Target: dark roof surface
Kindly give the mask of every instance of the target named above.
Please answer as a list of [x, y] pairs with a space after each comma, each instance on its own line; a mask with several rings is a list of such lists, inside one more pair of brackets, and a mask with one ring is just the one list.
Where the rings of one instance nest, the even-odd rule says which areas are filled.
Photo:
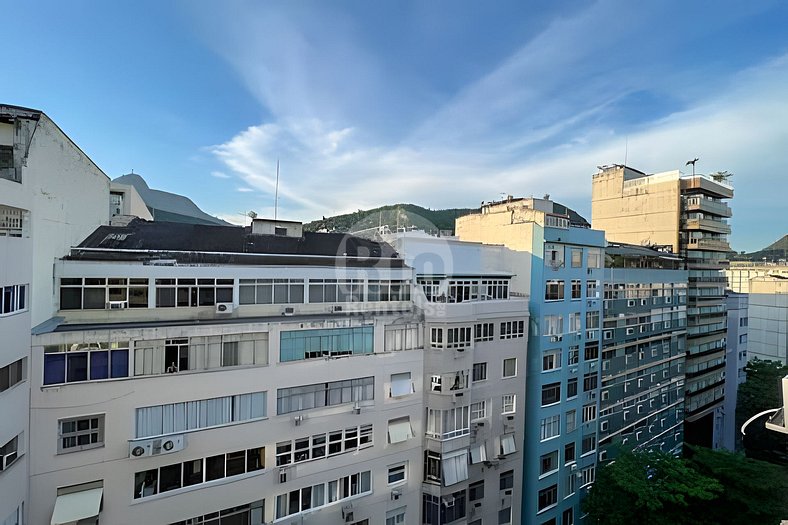
[[[92, 260], [140, 260], [173, 259], [180, 263], [249, 264], [309, 264], [322, 265], [337, 264], [344, 260], [349, 265], [369, 266], [382, 264], [386, 266], [399, 267], [404, 265], [402, 260], [390, 245], [342, 233], [315, 233], [305, 232], [303, 237], [292, 237], [252, 234], [248, 227], [156, 222], [135, 219], [125, 226], [102, 226], [97, 229], [72, 251], [68, 259]], [[326, 258], [336, 258], [336, 262], [328, 262]], [[102, 250], [80, 250], [81, 248]]]

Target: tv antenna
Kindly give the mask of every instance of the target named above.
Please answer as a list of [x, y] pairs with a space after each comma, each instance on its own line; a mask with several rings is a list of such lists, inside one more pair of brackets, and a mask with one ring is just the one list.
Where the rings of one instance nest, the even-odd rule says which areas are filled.
[[695, 165], [699, 158], [695, 158], [692, 160], [690, 160], [686, 162], [685, 166], [688, 165], [692, 165], [692, 173], [694, 177], [695, 175]]

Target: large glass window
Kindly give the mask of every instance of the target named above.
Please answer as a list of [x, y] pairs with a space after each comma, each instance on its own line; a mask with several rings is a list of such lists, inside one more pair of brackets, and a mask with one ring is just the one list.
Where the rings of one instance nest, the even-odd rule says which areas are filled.
[[69, 345], [53, 345], [45, 347], [44, 360], [44, 385], [60, 384], [64, 383], [127, 377], [129, 356], [128, 343], [129, 342], [94, 343], [77, 343]]
[[58, 440], [58, 453], [71, 452], [104, 446], [104, 414], [86, 416], [75, 418], [63, 419], [58, 422], [59, 427]]
[[239, 304], [300, 304], [305, 302], [304, 283], [304, 279], [240, 279], [239, 284]]
[[359, 401], [374, 400], [374, 376], [368, 377], [286, 388], [277, 389], [277, 413], [280, 415], [293, 412]]
[[10, 285], [8, 286], [0, 287], [0, 316], [7, 315], [27, 310], [27, 295], [28, 285]]
[[364, 299], [364, 283], [362, 279], [309, 279], [309, 303], [316, 303], [355, 302], [362, 302]]
[[148, 278], [102, 278], [60, 278], [60, 310], [83, 309], [105, 309], [148, 308]]
[[280, 341], [280, 361], [284, 362], [307, 359], [360, 354], [369, 354], [374, 352], [374, 326], [363, 326], [360, 327], [311, 330], [285, 331], [281, 332]]

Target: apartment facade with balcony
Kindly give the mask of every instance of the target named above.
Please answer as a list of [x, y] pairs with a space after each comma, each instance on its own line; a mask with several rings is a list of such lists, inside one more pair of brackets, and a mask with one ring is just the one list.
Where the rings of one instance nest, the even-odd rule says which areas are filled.
[[606, 248], [602, 340], [599, 432], [600, 460], [614, 460], [622, 450], [658, 450], [679, 454], [683, 444], [683, 423], [685, 374], [695, 374], [703, 371], [685, 370], [687, 293], [688, 273], [680, 257], [644, 247], [624, 244], [609, 244]]
[[485, 523], [516, 524], [522, 522], [521, 495], [523, 491], [523, 445], [524, 441], [527, 347], [529, 318], [527, 297], [517, 292], [512, 284], [513, 273], [507, 267], [517, 255], [504, 247], [460, 241], [454, 238], [437, 238], [421, 232], [407, 232], [392, 236], [391, 243], [415, 270], [417, 283], [414, 299], [424, 313], [425, 328], [424, 375], [424, 473], [422, 488], [422, 524], [439, 525], [457, 522], [478, 525]]
[[35, 330], [31, 364], [30, 523], [67, 523], [81, 519], [88, 523], [401, 523], [419, 520], [423, 458], [422, 449], [423, 319], [412, 303], [413, 273], [388, 246], [338, 234], [260, 235], [245, 229], [133, 221], [125, 227], [102, 227], [55, 265], [57, 317]]
[[678, 170], [650, 175], [622, 165], [601, 167], [592, 182], [592, 222], [594, 227], [605, 230], [608, 240], [623, 243], [669, 246], [686, 260], [689, 271], [687, 322], [687, 366], [707, 372], [686, 379], [685, 435], [687, 442], [709, 446], [720, 446], [723, 414], [722, 407], [726, 385], [725, 368], [713, 365], [726, 357], [725, 277], [722, 271], [727, 267], [729, 247], [727, 240], [730, 228], [726, 220], [733, 215], [726, 201], [734, 196], [732, 187], [702, 175], [684, 176]]
[[580, 500], [594, 482], [597, 465], [603, 263], [605, 241], [603, 232], [590, 229], [588, 223], [573, 211], [549, 199], [512, 199], [483, 205], [479, 213], [457, 218], [456, 233], [463, 240], [503, 246], [520, 255], [511, 268], [518, 291], [529, 296], [530, 327], [528, 331], [528, 355], [526, 367], [526, 402], [523, 468], [522, 523], [532, 524], [573, 525], [581, 520]]

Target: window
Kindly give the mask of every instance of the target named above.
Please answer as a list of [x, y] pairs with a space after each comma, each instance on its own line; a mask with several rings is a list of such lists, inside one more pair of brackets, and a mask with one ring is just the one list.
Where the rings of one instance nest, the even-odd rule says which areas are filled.
[[747, 342], [748, 334], [743, 334], [739, 336], [739, 343], [742, 344]]
[[540, 457], [540, 475], [546, 475], [554, 472], [558, 470], [558, 451], [554, 450]]
[[471, 334], [471, 327], [459, 327], [455, 328], [446, 328], [447, 335], [446, 348], [465, 348], [471, 346], [472, 341]]
[[[239, 305], [258, 304], [302, 304], [305, 302], [304, 283], [304, 279], [239, 279]], [[181, 298], [182, 293], [179, 288], [179, 303]]]
[[506, 507], [499, 510], [498, 513], [498, 525], [511, 525], [511, 507]]
[[586, 297], [589, 299], [598, 298], [598, 294], [599, 282], [598, 280], [587, 280], [586, 283]]
[[578, 378], [570, 378], [567, 383], [567, 398], [570, 399], [577, 396], [578, 390]]
[[499, 476], [499, 490], [505, 490], [512, 489], [514, 484], [514, 471], [509, 469], [508, 471], [502, 472]]
[[517, 373], [517, 358], [508, 358], [503, 360], [503, 378], [514, 377]]
[[557, 485], [553, 485], [549, 487], [538, 491], [538, 502], [537, 511], [540, 512], [545, 510], [557, 504]]
[[442, 523], [441, 519], [442, 509], [440, 496], [434, 496], [426, 493], [422, 493], [422, 525], [439, 525]]
[[171, 525], [182, 525], [187, 522], [190, 525], [215, 525], [227, 523], [236, 523], [253, 524], [262, 523], [262, 517], [264, 513], [265, 500], [259, 500], [254, 502], [239, 506], [214, 512], [204, 515], [191, 518], [188, 520], [170, 524]]
[[591, 373], [584, 375], [584, 382], [583, 391], [586, 392], [592, 391], [596, 389], [598, 384], [598, 377], [596, 372]]
[[367, 377], [286, 388], [277, 389], [277, 414], [280, 415], [299, 411], [360, 401], [374, 400], [374, 376]]
[[562, 514], [562, 520], [561, 524], [564, 525], [574, 525], [573, 507], [568, 509], [564, 510]]
[[563, 317], [560, 315], [545, 315], [543, 319], [544, 325], [544, 336], [563, 335]]
[[494, 323], [477, 323], [474, 327], [474, 341], [477, 342], [488, 341], [492, 341], [494, 337]]
[[246, 421], [267, 417], [267, 392], [255, 392], [230, 396], [137, 408], [135, 414], [137, 439], [196, 430], [217, 426], [239, 423]]
[[484, 498], [484, 480], [481, 480], [470, 484], [468, 490], [468, 500], [473, 501], [480, 500]]
[[369, 280], [367, 287], [367, 301], [373, 302], [409, 301], [411, 294], [411, 281], [407, 280]]
[[599, 347], [597, 343], [586, 343], [584, 351], [584, 358], [586, 361], [590, 361], [598, 359], [599, 355]]
[[578, 268], [582, 267], [583, 252], [582, 248], [571, 248], [571, 268]]
[[100, 278], [60, 278], [60, 310], [87, 309], [101, 309], [148, 308], [148, 278]]
[[508, 433], [502, 435], [500, 439], [500, 446], [499, 455], [503, 456], [517, 452], [515, 437], [514, 433]]
[[444, 328], [439, 328], [433, 327], [431, 329], [430, 346], [433, 348], [443, 348], [443, 343], [444, 339], [443, 336]]
[[469, 418], [470, 406], [459, 406], [446, 410], [426, 409], [427, 416], [426, 425], [426, 435], [438, 439], [445, 440], [469, 434], [470, 430]]
[[450, 280], [448, 283], [448, 303], [455, 303], [478, 300], [479, 296], [479, 288], [478, 281], [470, 280]]
[[582, 281], [578, 279], [572, 279], [571, 282], [571, 299], [576, 300], [581, 299], [582, 289]]
[[373, 442], [373, 428], [371, 424], [367, 424], [313, 435], [288, 441], [278, 442], [276, 446], [276, 466], [282, 466], [288, 464], [320, 459], [336, 455], [359, 450], [371, 446]]
[[581, 445], [581, 456], [593, 452], [596, 448], [596, 435], [592, 434], [583, 437]]
[[442, 454], [442, 474], [444, 486], [450, 486], [468, 479], [468, 451], [465, 449], [461, 450]]
[[579, 346], [570, 346], [568, 354], [568, 365], [574, 365], [578, 364], [579, 356]]
[[493, 280], [481, 280], [481, 287], [480, 291], [482, 295], [482, 299], [490, 300], [495, 299], [507, 299], [509, 296], [509, 279], [495, 279]]
[[26, 379], [27, 370], [26, 369], [26, 358], [22, 358], [10, 364], [0, 368], [0, 392], [7, 390]]
[[405, 481], [407, 476], [407, 462], [402, 463], [388, 467], [388, 485], [396, 484], [400, 482]]
[[560, 435], [560, 415], [553, 415], [555, 416], [550, 416], [541, 420], [540, 427], [540, 439], [543, 441], [559, 435]]
[[169, 491], [200, 484], [210, 481], [243, 474], [264, 469], [265, 447], [244, 450], [178, 463], [163, 466], [149, 470], [135, 473], [133, 498], [138, 499]]
[[599, 321], [600, 315], [599, 311], [594, 310], [586, 312], [586, 329], [594, 329], [599, 328]]
[[394, 398], [409, 395], [415, 392], [415, 388], [411, 380], [411, 372], [405, 372], [391, 375], [390, 397]]
[[280, 361], [285, 362], [308, 359], [354, 355], [374, 353], [374, 326], [363, 326], [361, 327], [289, 331], [282, 331], [280, 337]]
[[127, 341], [106, 343], [102, 342], [56, 345], [46, 346], [44, 350], [44, 377], [43, 384], [47, 385], [125, 377], [128, 377], [129, 343]]
[[148, 340], [135, 341], [134, 347], [134, 375], [154, 375], [180, 372], [188, 370], [198, 370], [219, 368], [223, 366], [250, 365], [268, 365], [268, 332], [252, 332], [251, 333], [218, 335], [214, 336], [198, 336], [187, 338]]
[[27, 301], [26, 301], [28, 285], [8, 285], [10, 286], [0, 287], [0, 316], [8, 315], [27, 310]]
[[559, 369], [561, 368], [561, 349], [550, 349], [543, 352], [542, 365], [542, 371], [547, 371]]
[[502, 397], [502, 414], [514, 413], [516, 409], [516, 394], [507, 394]]
[[502, 322], [500, 325], [500, 339], [508, 339], [524, 337], [525, 335], [525, 328], [524, 321], [512, 321]]
[[414, 435], [409, 417], [404, 417], [393, 419], [388, 421], [388, 442], [394, 444], [406, 441], [414, 437]]
[[595, 478], [595, 467], [593, 465], [581, 470], [581, 487], [589, 484], [594, 482]]
[[542, 385], [542, 393], [541, 406], [547, 406], [556, 403], [560, 402], [560, 382], [559, 382]]
[[575, 430], [577, 421], [576, 420], [576, 410], [570, 410], [566, 412], [566, 431], [567, 433], [571, 432]]
[[275, 513], [274, 518], [278, 520], [293, 515], [353, 497], [371, 492], [371, 471], [364, 471], [324, 483], [301, 488], [276, 496]]
[[309, 279], [309, 303], [362, 302], [364, 299], [364, 284], [362, 279]]
[[486, 401], [479, 401], [481, 402], [472, 403], [470, 406], [470, 417], [471, 421], [477, 421], [475, 420], [485, 419], [487, 415], [486, 411], [487, 403]]
[[389, 325], [385, 327], [384, 336], [384, 348], [386, 352], [393, 351], [411, 350], [423, 347], [423, 326], [419, 324], [406, 324], [404, 325]]
[[58, 425], [59, 429], [58, 436], [58, 453], [71, 452], [104, 446], [104, 414], [88, 416], [66, 419], [59, 420]]
[[479, 444], [475, 444], [470, 447], [470, 458], [472, 464], [477, 464], [482, 462], [487, 461], [487, 448], [486, 441], [483, 441]]
[[473, 367], [472, 376], [472, 380], [475, 382], [485, 380], [487, 379], [487, 365], [486, 361], [481, 363], [474, 363]]
[[22, 454], [20, 450], [19, 445], [22, 440], [23, 435], [21, 434], [12, 438], [1, 447], [0, 448], [0, 472], [9, 468]]
[[575, 442], [570, 442], [565, 445], [564, 450], [564, 463], [569, 464], [575, 462], [576, 458], [575, 457]]
[[545, 265], [556, 270], [564, 266], [565, 251], [564, 246], [555, 244], [545, 244]]
[[441, 483], [441, 454], [427, 449], [424, 453], [425, 460], [424, 469], [424, 482], [432, 482]]
[[587, 257], [588, 265], [587, 263], [588, 268], [602, 268], [602, 250], [599, 248], [588, 248]]
[[597, 415], [597, 408], [595, 404], [591, 404], [583, 406], [583, 423], [586, 423], [595, 420]]
[[386, 516], [386, 520], [385, 525], [404, 525], [406, 517], [406, 507], [402, 507], [394, 510], [387, 511]]
[[547, 280], [545, 288], [545, 300], [549, 301], [564, 300], [564, 280]]

